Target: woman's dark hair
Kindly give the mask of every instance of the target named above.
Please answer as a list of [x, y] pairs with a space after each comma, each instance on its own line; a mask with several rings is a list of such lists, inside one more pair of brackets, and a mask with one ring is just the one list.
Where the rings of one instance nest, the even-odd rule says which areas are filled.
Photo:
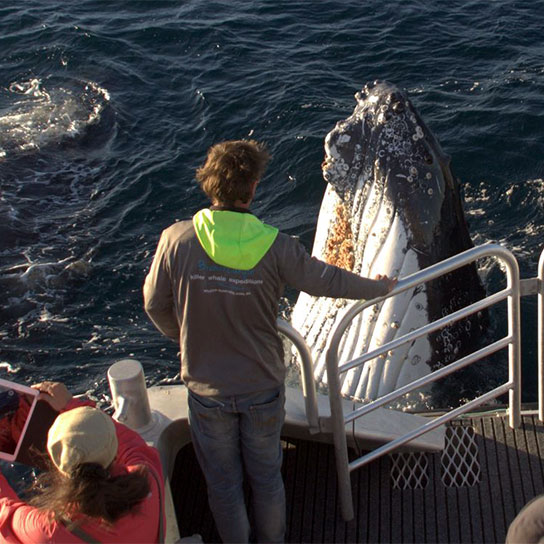
[[270, 157], [263, 144], [253, 140], [233, 140], [221, 142], [212, 146], [208, 151], [206, 162], [196, 171], [196, 178], [204, 192], [212, 202], [225, 205], [232, 205], [238, 200], [246, 203], [250, 200], [253, 182], [260, 181]]
[[80, 514], [93, 518], [99, 518], [110, 524], [115, 523], [119, 518], [135, 509], [150, 492], [150, 487], [147, 474], [147, 468], [143, 466], [134, 472], [113, 476], [99, 464], [87, 463], [78, 465], [69, 477], [64, 475], [49, 461], [49, 469], [38, 476], [31, 489], [34, 495], [28, 502], [49, 515], [52, 521], [70, 517], [75, 514]]

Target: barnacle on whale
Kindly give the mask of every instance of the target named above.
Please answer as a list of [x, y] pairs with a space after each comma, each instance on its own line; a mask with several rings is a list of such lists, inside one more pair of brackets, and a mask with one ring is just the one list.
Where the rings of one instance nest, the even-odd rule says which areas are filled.
[[354, 248], [351, 226], [349, 219], [349, 213], [343, 203], [338, 203], [335, 209], [335, 219], [328, 238], [324, 258], [327, 263], [352, 271], [355, 263]]

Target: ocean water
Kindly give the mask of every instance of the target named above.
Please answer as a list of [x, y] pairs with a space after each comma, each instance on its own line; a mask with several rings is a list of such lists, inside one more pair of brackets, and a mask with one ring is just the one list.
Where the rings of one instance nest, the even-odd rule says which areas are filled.
[[[519, 259], [522, 277], [535, 277], [544, 231], [544, 42], [544, 6], [533, 0], [453, 0], [446, 2], [355, 0], [223, 0], [77, 0], [4, 0], [0, 6], [0, 355], [0, 376], [30, 384], [44, 378], [62, 380], [74, 391], [107, 401], [107, 368], [119, 358], [134, 357], [142, 361], [149, 385], [179, 381], [178, 348], [155, 331], [142, 311], [141, 287], [161, 231], [177, 219], [188, 218], [207, 202], [194, 181], [195, 168], [203, 161], [208, 147], [218, 140], [250, 137], [265, 141], [274, 157], [252, 208], [261, 219], [299, 236], [310, 249], [325, 184], [320, 171], [324, 137], [337, 121], [350, 115], [355, 104], [353, 96], [368, 80], [385, 79], [403, 87], [452, 160], [453, 170], [460, 180], [474, 243], [503, 242]], [[525, 401], [536, 398], [536, 300], [523, 301]], [[482, 268], [484, 282], [493, 282], [494, 267]], [[287, 313], [295, 295], [288, 292], [284, 305]]]

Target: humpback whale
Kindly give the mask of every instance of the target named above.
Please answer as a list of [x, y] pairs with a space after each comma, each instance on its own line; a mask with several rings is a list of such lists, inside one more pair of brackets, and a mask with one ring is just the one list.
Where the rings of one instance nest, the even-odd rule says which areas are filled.
[[[312, 255], [367, 277], [383, 274], [404, 277], [473, 246], [465, 219], [459, 185], [450, 168], [450, 160], [403, 91], [387, 81], [374, 81], [355, 94], [356, 106], [349, 118], [338, 122], [325, 138], [325, 159], [322, 165], [323, 177], [327, 184], [318, 219]], [[475, 266], [471, 265], [405, 292], [367, 309], [354, 319], [344, 336], [339, 349], [339, 364], [346, 362], [391, 340], [484, 297], [485, 292]], [[375, 399], [461, 357], [468, 347], [476, 344], [486, 328], [487, 314], [479, 313], [388, 353], [342, 375], [342, 394], [357, 399]], [[302, 292], [295, 303], [291, 317], [292, 324], [304, 337], [313, 354], [315, 379], [320, 383], [326, 383], [325, 356], [328, 338], [351, 301], [315, 297]]]

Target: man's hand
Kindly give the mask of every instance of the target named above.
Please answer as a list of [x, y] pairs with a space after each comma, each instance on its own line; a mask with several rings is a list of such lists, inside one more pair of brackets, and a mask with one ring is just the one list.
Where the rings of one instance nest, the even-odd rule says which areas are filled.
[[40, 383], [32, 385], [31, 387], [40, 391], [41, 393], [39, 398], [47, 401], [54, 410], [59, 411], [65, 408], [68, 403], [72, 398], [72, 395], [63, 383], [59, 382], [44, 381]]
[[384, 282], [387, 287], [388, 291], [388, 292], [392, 291], [397, 284], [398, 282], [398, 278], [394, 277], [395, 278], [390, 278], [386, 275], [379, 274], [376, 276], [376, 280], [379, 280]]

